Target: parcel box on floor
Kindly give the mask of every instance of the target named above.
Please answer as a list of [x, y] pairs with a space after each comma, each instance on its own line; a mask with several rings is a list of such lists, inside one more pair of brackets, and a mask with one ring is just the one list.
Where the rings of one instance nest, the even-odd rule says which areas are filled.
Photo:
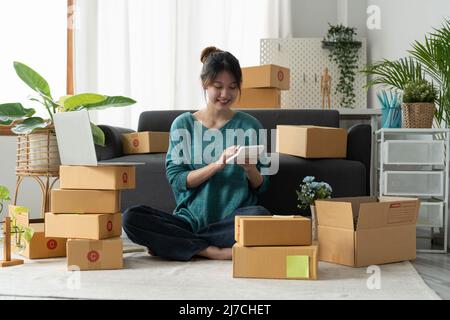
[[79, 270], [111, 270], [123, 268], [123, 244], [121, 238], [111, 238], [113, 239], [98, 240], [69, 239], [67, 242], [67, 262], [68, 270], [74, 271]]
[[319, 260], [355, 267], [361, 267], [416, 259], [416, 222], [420, 205], [419, 199], [413, 198], [402, 198], [382, 197], [378, 199], [374, 197], [359, 197], [355, 198], [346, 198], [315, 201], [318, 224], [318, 239], [320, 247]]
[[262, 89], [242, 89], [240, 94], [235, 102], [232, 107], [235, 108], [281, 108], [281, 93], [279, 89], [273, 88], [266, 88]]
[[169, 143], [169, 132], [135, 132], [137, 133], [124, 134], [122, 137], [123, 148], [124, 154], [134, 154], [157, 153], [165, 153], [168, 151]]
[[45, 235], [48, 237], [54, 237], [97, 240], [121, 236], [122, 230], [121, 213], [111, 214], [61, 214], [45, 213]]
[[236, 278], [256, 278], [279, 279], [306, 279], [313, 280], [317, 279], [318, 255], [318, 247], [316, 244], [309, 246], [283, 246], [261, 247], [245, 247], [237, 243], [233, 247], [233, 276]]
[[347, 154], [347, 130], [339, 128], [337, 128], [310, 126], [279, 125], [277, 128], [277, 152], [284, 154], [307, 158], [346, 158]]
[[266, 65], [242, 68], [242, 74], [243, 80], [242, 87], [243, 89], [252, 88], [277, 88], [281, 90], [290, 90], [290, 69], [276, 65], [270, 64]]
[[18, 233], [12, 235], [12, 250], [29, 259], [43, 259], [61, 257], [66, 257], [66, 239], [62, 238], [45, 237], [44, 226], [44, 219], [29, 219], [29, 213], [22, 210], [14, 210], [21, 207], [11, 206], [9, 208], [9, 215], [14, 218], [15, 224], [23, 231], [25, 230], [21, 228], [28, 228], [31, 232], [31, 238], [28, 242], [24, 233], [16, 234]]
[[116, 213], [120, 211], [120, 191], [112, 190], [67, 190], [53, 189], [51, 193], [51, 212], [56, 214], [69, 213], [77, 213], [81, 214], [86, 213], [90, 214], [101, 213]]
[[98, 166], [94, 167], [84, 166], [60, 166], [60, 189], [76, 189], [99, 190], [110, 190], [135, 189], [135, 166]]
[[244, 246], [279, 246], [288, 245], [296, 246], [311, 245], [311, 220], [307, 218], [299, 216], [236, 216], [235, 221], [235, 240], [240, 244]]

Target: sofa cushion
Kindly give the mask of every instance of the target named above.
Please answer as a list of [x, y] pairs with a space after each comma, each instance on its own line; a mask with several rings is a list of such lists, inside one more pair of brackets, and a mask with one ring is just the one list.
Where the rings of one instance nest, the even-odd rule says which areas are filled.
[[[271, 176], [269, 190], [260, 197], [260, 203], [275, 214], [294, 214], [304, 213], [297, 208], [297, 198], [296, 191], [305, 176], [315, 176], [317, 181], [325, 181], [333, 187], [333, 197], [360, 196], [366, 195], [366, 171], [364, 166], [361, 162], [342, 159], [324, 159], [310, 160], [281, 154], [278, 174]], [[165, 154], [146, 154], [142, 155], [132, 155], [110, 160], [112, 162], [135, 161], [144, 162], [148, 165], [137, 167], [136, 184], [136, 190], [123, 190], [122, 195], [122, 209], [139, 204], [147, 205], [166, 212], [172, 212], [175, 207], [174, 196], [166, 177], [165, 164]]]

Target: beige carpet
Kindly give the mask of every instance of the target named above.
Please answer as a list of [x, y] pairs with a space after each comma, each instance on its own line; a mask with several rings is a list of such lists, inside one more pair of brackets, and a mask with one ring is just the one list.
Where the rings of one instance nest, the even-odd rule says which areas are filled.
[[232, 263], [228, 261], [212, 261], [201, 259], [186, 263], [169, 262], [140, 253], [125, 254], [125, 269], [116, 271], [93, 271], [77, 273], [70, 273], [66, 271], [65, 259], [59, 259], [35, 261], [27, 261], [25, 265], [0, 270], [0, 299], [44, 298], [97, 299], [172, 299], [176, 300], [205, 299], [361, 299], [440, 299], [424, 282], [410, 263], [406, 262], [381, 266], [381, 288], [369, 290], [366, 282], [371, 276], [365, 268], [357, 269], [320, 262], [319, 271], [319, 280], [315, 281], [236, 279], [232, 278]]

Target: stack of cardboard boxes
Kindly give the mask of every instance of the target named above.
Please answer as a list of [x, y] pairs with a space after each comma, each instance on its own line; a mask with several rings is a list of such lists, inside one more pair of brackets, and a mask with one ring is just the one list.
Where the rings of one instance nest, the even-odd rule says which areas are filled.
[[241, 94], [240, 96], [233, 106], [233, 108], [281, 108], [281, 90], [290, 90], [290, 69], [275, 65], [263, 65], [252, 67], [242, 68], [243, 80]]
[[120, 211], [120, 190], [135, 188], [135, 167], [111, 166], [88, 167], [78, 166], [60, 166], [60, 189], [52, 190], [51, 201], [51, 212], [45, 214], [45, 237], [67, 238], [67, 266], [72, 270], [120, 269], [123, 265], [123, 244], [120, 238], [122, 231], [122, 215]]
[[235, 220], [235, 237], [236, 243], [233, 248], [233, 277], [239, 278], [297, 279], [317, 279], [318, 259], [318, 245], [311, 242], [311, 220], [300, 216], [237, 216]]

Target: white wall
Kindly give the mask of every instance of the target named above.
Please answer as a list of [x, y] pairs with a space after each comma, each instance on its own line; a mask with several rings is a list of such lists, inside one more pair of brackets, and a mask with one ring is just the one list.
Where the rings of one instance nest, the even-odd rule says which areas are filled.
[[323, 37], [326, 33], [328, 29], [328, 22], [335, 25], [337, 22], [337, 0], [292, 0], [292, 10], [293, 32], [293, 37], [297, 38], [310, 37]]
[[[376, 5], [380, 7], [381, 11], [381, 30], [368, 30], [368, 61], [378, 61], [384, 58], [389, 59], [396, 59], [407, 56], [407, 52], [411, 47], [410, 45], [416, 40], [423, 41], [425, 33], [433, 31], [433, 27], [440, 27], [445, 17], [450, 20], [450, 0], [444, 0], [368, 0], [368, 5]], [[369, 105], [375, 101], [375, 90], [371, 90], [369, 96]]]

